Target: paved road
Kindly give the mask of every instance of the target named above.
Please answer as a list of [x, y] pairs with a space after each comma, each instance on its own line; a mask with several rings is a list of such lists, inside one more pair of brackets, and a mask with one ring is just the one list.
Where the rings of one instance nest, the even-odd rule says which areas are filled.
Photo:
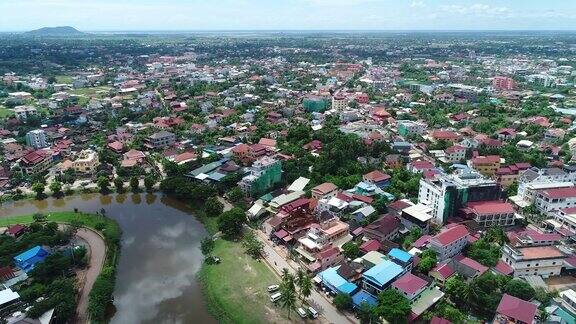
[[[314, 289], [308, 301], [323, 317], [325, 317], [328, 322], [338, 324], [359, 323], [354, 317], [348, 317], [337, 311], [335, 307], [326, 297], [326, 296]], [[297, 265], [292, 261], [281, 255], [270, 243], [270, 242], [261, 231], [257, 231], [259, 239], [264, 243], [264, 247], [265, 259], [270, 266], [271, 266], [279, 275], [284, 267], [292, 273], [296, 272]]]
[[84, 284], [80, 291], [80, 297], [77, 308], [77, 323], [88, 323], [87, 307], [88, 307], [89, 294], [93, 286], [96, 279], [100, 273], [104, 264], [106, 251], [106, 246], [102, 237], [92, 230], [84, 229], [78, 229], [76, 236], [86, 242], [90, 258], [88, 268], [85, 274], [85, 279]]

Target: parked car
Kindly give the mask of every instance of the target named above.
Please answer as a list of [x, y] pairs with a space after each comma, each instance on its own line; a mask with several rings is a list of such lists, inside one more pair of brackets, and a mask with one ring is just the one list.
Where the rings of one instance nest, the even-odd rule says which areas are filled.
[[277, 293], [272, 294], [270, 298], [271, 301], [274, 302], [278, 301], [281, 297], [282, 296], [281, 293], [277, 292]]
[[301, 318], [305, 318], [309, 315], [308, 314], [304, 308], [300, 307], [297, 310], [297, 312], [300, 316]]
[[309, 306], [308, 308], [308, 312], [309, 312], [311, 317], [315, 319], [316, 318], [320, 315], [318, 313], [313, 307]]
[[271, 285], [267, 287], [268, 292], [272, 293], [273, 292], [277, 291], [279, 289], [279, 285], [275, 284], [273, 285]]

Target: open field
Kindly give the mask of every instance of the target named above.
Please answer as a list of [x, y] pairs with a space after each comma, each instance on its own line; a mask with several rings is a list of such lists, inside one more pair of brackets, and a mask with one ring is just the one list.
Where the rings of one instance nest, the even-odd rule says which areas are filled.
[[231, 323], [287, 323], [299, 320], [298, 315], [292, 311], [289, 321], [286, 311], [275, 305], [269, 300], [269, 295], [266, 289], [268, 285], [280, 283], [278, 277], [266, 266], [264, 262], [255, 260], [245, 253], [240, 243], [217, 239], [213, 254], [221, 259], [221, 263], [213, 265], [204, 264], [198, 276], [204, 289], [204, 294], [210, 311], [220, 322]]
[[73, 80], [73, 77], [68, 75], [57, 75], [59, 76], [55, 76], [56, 80], [56, 83], [61, 84], [72, 84]]
[[92, 97], [94, 96], [98, 96], [100, 91], [108, 91], [112, 88], [105, 86], [100, 86], [98, 87], [94, 87], [82, 88], [74, 89], [70, 91], [68, 91], [72, 94], [86, 96]]

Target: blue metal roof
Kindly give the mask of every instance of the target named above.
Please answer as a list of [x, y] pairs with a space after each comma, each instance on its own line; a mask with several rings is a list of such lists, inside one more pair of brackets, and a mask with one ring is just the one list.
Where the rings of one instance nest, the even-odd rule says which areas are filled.
[[325, 270], [318, 274], [318, 277], [321, 278], [323, 284], [331, 289], [336, 292], [344, 293], [349, 295], [353, 293], [358, 287], [356, 284], [348, 282], [347, 280], [340, 276], [337, 272], [340, 266], [329, 268]]
[[383, 260], [382, 262], [371, 268], [363, 274], [363, 277], [382, 287], [389, 283], [398, 276], [403, 273], [404, 269], [399, 265], [389, 260]]
[[355, 307], [359, 307], [363, 302], [368, 303], [371, 307], [377, 306], [378, 303], [376, 298], [371, 295], [362, 289], [361, 291], [352, 296], [353, 303]]
[[47, 255], [47, 251], [43, 250], [44, 249], [40, 246], [36, 246], [14, 257], [14, 261], [15, 260], [19, 262], [23, 262], [33, 258], [40, 254], [41, 256]]
[[411, 260], [412, 256], [407, 252], [397, 248], [392, 248], [388, 254], [390, 257], [398, 260], [405, 263], [409, 262]]

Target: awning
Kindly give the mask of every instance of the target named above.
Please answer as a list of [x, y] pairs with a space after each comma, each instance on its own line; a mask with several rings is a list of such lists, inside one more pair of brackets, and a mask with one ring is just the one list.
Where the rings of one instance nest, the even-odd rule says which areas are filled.
[[338, 291], [345, 294], [350, 295], [356, 291], [358, 287], [356, 284], [350, 282], [346, 282], [338, 287], [337, 288]]

